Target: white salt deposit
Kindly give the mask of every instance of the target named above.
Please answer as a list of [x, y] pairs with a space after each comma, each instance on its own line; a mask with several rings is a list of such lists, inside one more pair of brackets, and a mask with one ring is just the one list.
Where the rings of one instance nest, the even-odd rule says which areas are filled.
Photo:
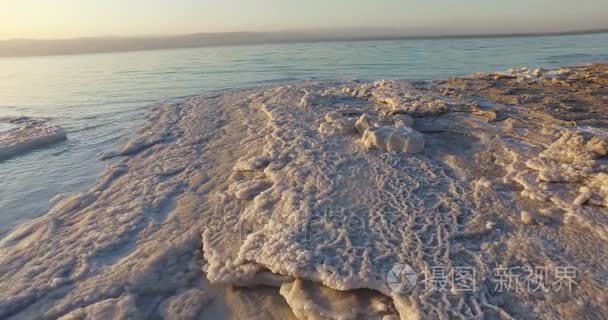
[[[197, 97], [157, 108], [137, 137], [114, 154], [123, 156], [112, 163], [89, 191], [56, 199], [47, 215], [15, 230], [0, 240], [0, 318], [56, 319], [117, 318], [378, 319], [476, 318], [480, 319], [598, 317], [608, 314], [604, 284], [608, 215], [605, 206], [608, 194], [604, 138], [553, 125], [550, 130], [525, 123], [518, 108], [495, 107], [503, 120], [479, 116], [475, 101], [443, 96], [441, 84], [427, 82], [425, 90], [402, 80], [371, 83], [344, 83], [333, 85], [310, 82], [258, 89], [229, 91], [212, 97]], [[529, 295], [523, 291], [497, 292], [491, 269], [504, 266], [584, 266], [585, 273], [578, 274], [576, 294], [548, 290]], [[427, 290], [422, 277], [437, 265], [452, 270], [457, 267], [474, 267], [476, 287], [472, 291]], [[398, 292], [387, 281], [387, 273], [397, 264], [408, 263], [419, 275], [419, 282], [409, 292]], [[235, 291], [229, 286], [248, 287]]]
[[369, 116], [366, 114], [364, 114], [360, 117], [359, 117], [355, 123], [355, 128], [358, 133], [363, 135], [367, 129], [371, 127]]
[[403, 126], [395, 127], [383, 127], [373, 127], [366, 129], [361, 140], [367, 149], [377, 148], [385, 151], [394, 152], [416, 153], [421, 152], [424, 148], [424, 139], [422, 135], [414, 130]]
[[7, 119], [9, 126], [4, 126], [4, 131], [0, 133], [0, 160], [4, 160], [33, 150], [45, 147], [49, 145], [67, 139], [66, 131], [60, 127], [48, 125], [44, 121], [23, 117], [21, 118]]
[[504, 72], [494, 73], [479, 73], [474, 75], [478, 77], [491, 77], [497, 79], [504, 77], [510, 77], [515, 78], [519, 82], [527, 83], [534, 82], [550, 81], [557, 82], [566, 79], [571, 72], [570, 70], [566, 68], [551, 70], [540, 68], [520, 67], [522, 68], [510, 69]]
[[553, 143], [536, 157], [526, 162], [526, 165], [530, 168], [539, 171], [538, 179], [548, 182], [577, 182], [587, 177], [597, 167], [596, 158], [606, 155], [608, 149], [605, 141], [597, 137], [593, 138], [585, 142], [583, 136], [572, 131], [565, 131], [560, 138]]
[[389, 114], [395, 114], [402, 113], [410, 115], [427, 116], [438, 115], [450, 111], [470, 111], [474, 109], [473, 103], [462, 99], [446, 97], [437, 93], [433, 93], [414, 87], [411, 83], [400, 81], [392, 81], [382, 80], [369, 85], [362, 85], [363, 90], [370, 92], [371, 99], [381, 104], [380, 111]]

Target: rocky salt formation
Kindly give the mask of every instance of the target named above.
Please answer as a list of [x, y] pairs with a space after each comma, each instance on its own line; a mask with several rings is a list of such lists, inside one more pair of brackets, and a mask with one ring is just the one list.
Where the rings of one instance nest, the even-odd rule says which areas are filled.
[[424, 149], [424, 138], [420, 133], [410, 128], [404, 126], [396, 127], [385, 127], [371, 127], [365, 130], [362, 139], [363, 143], [367, 149], [377, 148], [385, 151], [394, 152], [417, 153]]
[[355, 130], [362, 135], [361, 141], [367, 149], [372, 149], [376, 148], [385, 151], [393, 152], [418, 153], [424, 149], [424, 136], [410, 127], [414, 124], [413, 118], [404, 114], [394, 116], [392, 120], [393, 124], [387, 123], [381, 119], [371, 117], [364, 113], [355, 123]]
[[56, 126], [48, 125], [45, 121], [24, 117], [5, 119], [6, 123], [10, 125], [10, 129], [0, 133], [0, 161], [34, 150], [45, 147], [49, 145], [67, 139], [67, 134], [63, 128]]
[[[549, 70], [486, 74], [429, 82], [383, 81], [371, 83], [346, 82], [330, 84], [307, 82], [256, 89], [234, 90], [157, 107], [137, 137], [106, 157], [116, 157], [94, 187], [79, 194], [58, 197], [46, 216], [18, 228], [0, 240], [0, 318], [70, 319], [103, 318], [236, 319], [508, 319], [607, 318], [608, 226], [606, 148], [608, 66], [602, 64]], [[530, 290], [524, 281], [513, 283], [511, 289], [499, 290], [495, 271], [508, 266], [524, 270], [547, 267], [548, 278], [533, 278], [531, 284], [549, 286], [549, 290]], [[448, 281], [445, 288], [433, 288], [426, 279], [437, 266], [447, 271], [474, 267], [471, 290], [459, 290]], [[394, 266], [406, 263], [420, 275], [407, 291], [396, 290], [388, 275]], [[571, 291], [554, 287], [558, 266], [578, 269]]]

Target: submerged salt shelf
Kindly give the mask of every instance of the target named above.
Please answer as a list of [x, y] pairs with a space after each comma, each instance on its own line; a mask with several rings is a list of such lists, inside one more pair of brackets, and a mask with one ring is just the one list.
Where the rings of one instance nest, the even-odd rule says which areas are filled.
[[[115, 159], [91, 190], [55, 199], [52, 209], [41, 219], [19, 227], [0, 241], [0, 308], [0, 317], [53, 319], [114, 318], [364, 319], [476, 318], [481, 319], [530, 318], [603, 318], [608, 317], [606, 283], [608, 260], [607, 143], [604, 129], [608, 126], [608, 114], [601, 103], [607, 98], [608, 64], [563, 68], [559, 77], [541, 77], [545, 70], [488, 74], [431, 82], [384, 81], [331, 83], [301, 82], [272, 87], [227, 91], [217, 95], [196, 97], [156, 108], [136, 138], [111, 155]], [[506, 288], [505, 271], [522, 279]]]
[[6, 119], [5, 123], [0, 123], [0, 161], [37, 149], [45, 147], [49, 145], [67, 139], [66, 131], [61, 127], [49, 125], [43, 121], [24, 117], [14, 118]]

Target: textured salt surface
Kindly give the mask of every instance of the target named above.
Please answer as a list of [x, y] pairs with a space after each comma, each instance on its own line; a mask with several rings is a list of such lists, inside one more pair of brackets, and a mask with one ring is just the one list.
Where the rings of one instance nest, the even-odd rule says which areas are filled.
[[[47, 216], [18, 228], [0, 241], [0, 318], [128, 318], [369, 319], [483, 318], [607, 318], [608, 235], [606, 137], [601, 134], [608, 122], [599, 108], [593, 119], [580, 117], [581, 127], [573, 126], [569, 117], [607, 94], [605, 87], [608, 66], [600, 65], [564, 69], [558, 72], [522, 70], [425, 83], [390, 81], [328, 84], [307, 82], [267, 88], [229, 91], [210, 97], [195, 97], [176, 104], [159, 106], [134, 140], [107, 157], [116, 158], [92, 189], [80, 194], [58, 197]], [[498, 291], [490, 273], [501, 266], [573, 266], [579, 269], [575, 291]], [[476, 268], [474, 291], [426, 290], [420, 282], [408, 294], [392, 290], [385, 275], [397, 263], [406, 263], [422, 274], [435, 266]], [[559, 82], [537, 75], [561, 74]], [[545, 104], [529, 107], [536, 99], [546, 99]], [[552, 107], [570, 102], [570, 109]], [[578, 95], [576, 107], [568, 94]], [[575, 88], [584, 84], [587, 94]]]
[[21, 118], [14, 118], [6, 119], [4, 123], [0, 123], [0, 160], [4, 160], [15, 156], [24, 153], [47, 146], [67, 138], [66, 132], [61, 127], [48, 125], [43, 121], [24, 117]]

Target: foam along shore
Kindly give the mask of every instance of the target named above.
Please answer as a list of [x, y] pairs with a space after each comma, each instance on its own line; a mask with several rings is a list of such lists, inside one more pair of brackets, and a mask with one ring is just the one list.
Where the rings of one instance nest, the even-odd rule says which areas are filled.
[[0, 161], [5, 160], [30, 151], [45, 147], [51, 144], [67, 139], [67, 135], [64, 129], [58, 126], [49, 125], [44, 121], [25, 117], [5, 118], [0, 127], [8, 129], [0, 131]]
[[[549, 70], [522, 69], [428, 82], [391, 81], [330, 83], [302, 82], [262, 88], [231, 90], [156, 107], [136, 138], [120, 150], [94, 187], [79, 194], [58, 196], [45, 217], [17, 228], [0, 241], [0, 318], [75, 319], [103, 318], [234, 319], [433, 319], [604, 318], [608, 317], [605, 276], [608, 272], [608, 191], [607, 142], [608, 65], [598, 64]], [[548, 274], [500, 288], [495, 271], [516, 267], [521, 271], [546, 269]], [[427, 281], [438, 267], [445, 271], [472, 270], [466, 283]], [[418, 274], [408, 291], [395, 285], [390, 273], [405, 263]], [[570, 286], [557, 288], [561, 267], [570, 271]], [[531, 284], [544, 290], [531, 290]]]

